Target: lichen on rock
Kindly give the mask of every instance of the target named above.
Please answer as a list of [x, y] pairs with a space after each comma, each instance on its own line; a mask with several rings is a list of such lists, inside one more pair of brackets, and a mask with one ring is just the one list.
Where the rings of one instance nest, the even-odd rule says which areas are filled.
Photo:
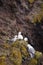
[[[10, 43], [6, 43], [2, 45], [1, 44], [0, 51], [1, 49], [0, 54], [0, 65], [10, 65], [8, 64], [15, 65], [22, 65], [24, 62], [28, 65], [37, 65], [37, 63], [38, 63], [40, 58], [42, 55], [42, 53], [38, 51], [35, 52], [35, 54], [34, 58], [31, 58], [28, 50], [27, 47], [28, 42], [27, 42], [23, 40], [18, 40], [14, 42], [13, 41], [10, 45]], [[6, 45], [7, 45], [7, 46], [6, 47]], [[25, 62], [26, 61], [28, 62]]]
[[25, 58], [29, 56], [29, 53], [28, 53], [26, 45], [29, 44], [23, 40], [18, 40], [12, 44], [12, 48], [13, 47], [19, 48], [22, 55], [22, 57], [23, 57]]
[[37, 62], [37, 60], [33, 58], [34, 59], [31, 59], [28, 65], [37, 65], [38, 60]]
[[37, 51], [35, 53], [35, 58], [38, 60], [41, 58], [42, 54], [41, 52]]
[[14, 64], [15, 65], [21, 65], [22, 61], [22, 58], [20, 50], [17, 48], [13, 48], [10, 53], [10, 58], [9, 56], [10, 62], [11, 60]]
[[32, 3], [36, 0], [27, 0], [31, 3]]

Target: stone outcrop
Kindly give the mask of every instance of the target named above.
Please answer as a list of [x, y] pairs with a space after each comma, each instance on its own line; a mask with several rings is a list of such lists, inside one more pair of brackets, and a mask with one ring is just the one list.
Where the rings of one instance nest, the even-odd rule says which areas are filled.
[[[35, 49], [43, 52], [43, 0], [36, 0], [30, 1], [32, 0], [0, 0], [0, 45], [4, 43], [6, 39], [11, 38], [20, 31], [21, 31], [23, 35], [28, 37], [29, 41], [30, 44], [33, 45], [33, 46]], [[38, 16], [37, 17], [37, 15], [38, 15]]]

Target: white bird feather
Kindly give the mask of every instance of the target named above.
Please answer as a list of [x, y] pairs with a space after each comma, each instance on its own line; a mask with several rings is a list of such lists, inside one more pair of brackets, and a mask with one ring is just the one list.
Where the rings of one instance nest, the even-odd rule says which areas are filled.
[[29, 44], [27, 45], [28, 49], [28, 50], [30, 54], [31, 58], [33, 58], [35, 53], [35, 49]]
[[16, 34], [13, 39], [10, 40], [13, 41], [14, 41], [14, 42], [18, 39]]
[[21, 32], [19, 32], [18, 35], [21, 35]]
[[25, 36], [24, 41], [28, 41], [28, 38], [26, 37]]
[[18, 38], [19, 40], [23, 40], [23, 35], [22, 37], [21, 32], [18, 33]]
[[22, 35], [18, 35], [18, 39], [23, 40], [23, 36]]

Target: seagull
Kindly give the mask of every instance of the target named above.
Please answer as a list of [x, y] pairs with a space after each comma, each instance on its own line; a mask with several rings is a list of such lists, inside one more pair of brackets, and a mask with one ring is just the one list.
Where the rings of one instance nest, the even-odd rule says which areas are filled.
[[35, 49], [29, 44], [27, 44], [28, 50], [31, 57], [32, 58], [33, 58], [35, 53]]
[[27, 36], [26, 38], [25, 36], [24, 41], [26, 41], [27, 43], [28, 39]]
[[23, 35], [22, 37], [21, 32], [18, 33], [18, 38], [19, 40], [23, 40]]
[[18, 35], [21, 35], [21, 32], [19, 32]]
[[11, 39], [11, 41], [15, 42], [18, 38], [17, 39], [17, 35], [15, 35], [14, 38]]

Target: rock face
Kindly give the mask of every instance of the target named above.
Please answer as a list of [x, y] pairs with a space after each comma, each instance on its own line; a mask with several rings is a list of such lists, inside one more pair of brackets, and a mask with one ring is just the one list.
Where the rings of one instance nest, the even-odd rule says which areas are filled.
[[[43, 52], [43, 19], [42, 21], [43, 18], [41, 20], [41, 17], [43, 17], [43, 5], [43, 0], [32, 0], [34, 1], [30, 0], [0, 0], [0, 43], [4, 43], [6, 39], [11, 38], [20, 31], [21, 31], [23, 35], [28, 37], [29, 41], [35, 48], [35, 49]], [[36, 25], [34, 22], [36, 22], [37, 21]], [[38, 23], [39, 20], [40, 23]], [[41, 14], [41, 15], [40, 16], [40, 14]], [[38, 15], [38, 16], [37, 17], [37, 15]]]

